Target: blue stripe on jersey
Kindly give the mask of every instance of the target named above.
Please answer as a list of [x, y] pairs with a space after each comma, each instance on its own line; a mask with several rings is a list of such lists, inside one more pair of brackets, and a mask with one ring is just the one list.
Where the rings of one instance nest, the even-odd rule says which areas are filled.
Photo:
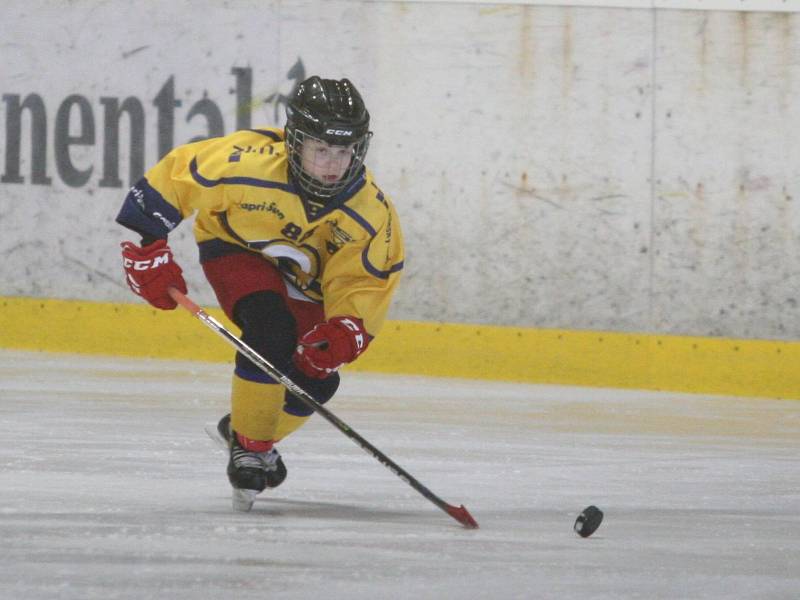
[[376, 197], [382, 204], [386, 204], [385, 196], [383, 193], [373, 181], [371, 184], [375, 189], [376, 191]]
[[338, 195], [332, 199], [318, 212], [313, 216], [309, 214], [307, 205], [304, 201], [304, 206], [306, 211], [306, 215], [309, 222], [316, 221], [338, 209], [343, 209], [346, 202], [358, 193], [366, 184], [366, 170], [362, 167], [361, 173], [348, 188], [344, 190]]
[[374, 237], [378, 233], [367, 220], [354, 210], [350, 207], [344, 205], [339, 207], [340, 209], [363, 227], [370, 235]]
[[249, 129], [249, 131], [263, 135], [270, 138], [275, 141], [283, 141], [280, 135], [274, 132], [275, 131], [256, 129]]
[[242, 253], [250, 253], [252, 251], [235, 244], [226, 242], [217, 238], [209, 239], [198, 243], [199, 255], [201, 264], [210, 260], [233, 254]]
[[279, 189], [290, 193], [297, 194], [297, 192], [293, 185], [285, 183], [248, 177], [223, 177], [215, 180], [211, 180], [204, 177], [199, 173], [196, 158], [195, 156], [190, 163], [190, 172], [194, 180], [201, 185], [205, 187], [212, 187], [223, 184], [230, 185], [246, 185], [256, 187]]
[[168, 234], [183, 220], [179, 211], [172, 205], [154, 188], [150, 185], [146, 178], [142, 178], [130, 189], [116, 218], [116, 222], [143, 235], [147, 235], [159, 238], [167, 238]]
[[369, 262], [368, 256], [369, 246], [362, 251], [362, 262], [365, 269], [372, 275], [378, 278], [384, 279], [388, 279], [390, 275], [403, 269], [404, 262], [402, 261], [394, 265], [389, 270], [380, 270], [375, 267]]

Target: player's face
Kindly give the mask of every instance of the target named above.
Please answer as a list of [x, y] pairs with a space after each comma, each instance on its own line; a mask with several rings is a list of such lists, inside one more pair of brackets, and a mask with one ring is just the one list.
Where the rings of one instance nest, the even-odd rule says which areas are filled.
[[355, 144], [351, 144], [346, 146], [332, 145], [320, 140], [308, 138], [303, 142], [300, 154], [304, 171], [322, 183], [331, 184], [341, 179], [349, 166]]

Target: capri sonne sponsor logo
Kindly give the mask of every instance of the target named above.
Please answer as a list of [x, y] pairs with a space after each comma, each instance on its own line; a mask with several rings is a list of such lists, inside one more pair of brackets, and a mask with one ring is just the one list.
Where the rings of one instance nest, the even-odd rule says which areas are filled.
[[268, 203], [264, 202], [258, 203], [251, 203], [243, 202], [236, 205], [240, 209], [250, 212], [265, 212], [274, 214], [281, 220], [285, 218], [285, 214], [279, 209], [275, 202]]

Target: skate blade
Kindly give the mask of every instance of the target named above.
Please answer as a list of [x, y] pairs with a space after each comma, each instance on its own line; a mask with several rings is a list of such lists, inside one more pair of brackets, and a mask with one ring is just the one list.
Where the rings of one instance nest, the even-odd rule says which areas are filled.
[[207, 423], [204, 427], [205, 431], [211, 440], [215, 442], [221, 449], [228, 450], [228, 442], [222, 437], [217, 428], [217, 423]]
[[248, 512], [251, 510], [258, 492], [254, 490], [240, 489], [233, 488], [232, 501], [233, 509], [238, 512]]

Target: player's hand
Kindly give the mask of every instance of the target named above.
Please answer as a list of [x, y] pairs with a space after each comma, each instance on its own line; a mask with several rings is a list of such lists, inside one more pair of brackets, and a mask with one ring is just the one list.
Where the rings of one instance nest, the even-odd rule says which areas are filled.
[[336, 317], [317, 325], [300, 339], [293, 359], [299, 370], [310, 377], [318, 379], [324, 379], [345, 364], [355, 360], [366, 348], [369, 342], [369, 336], [364, 328], [362, 320], [354, 317]]
[[170, 297], [167, 291], [169, 287], [174, 287], [184, 293], [188, 293], [182, 274], [182, 270], [174, 260], [172, 253], [166, 241], [162, 239], [144, 247], [140, 247], [130, 242], [121, 243], [124, 269], [126, 273], [127, 282], [132, 291], [157, 308], [168, 310], [174, 309], [178, 304]]

